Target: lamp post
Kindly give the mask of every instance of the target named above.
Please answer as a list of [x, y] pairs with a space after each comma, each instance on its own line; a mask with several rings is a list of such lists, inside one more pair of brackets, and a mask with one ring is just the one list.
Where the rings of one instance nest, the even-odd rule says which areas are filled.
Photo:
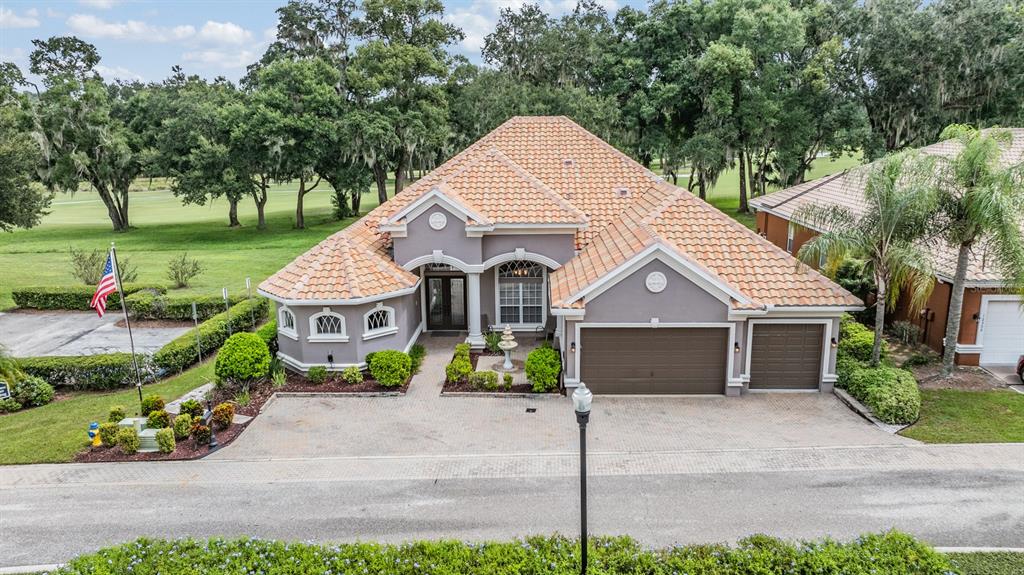
[[586, 445], [586, 427], [589, 420], [593, 395], [583, 382], [580, 382], [572, 395], [572, 399], [580, 432], [580, 479], [581, 501], [581, 535], [580, 539], [581, 551], [581, 575], [587, 575], [587, 553], [588, 549], [587, 522]]
[[210, 452], [215, 451], [219, 446], [215, 436], [214, 430], [213, 413], [212, 401], [207, 400], [207, 408], [203, 418], [205, 425], [210, 429], [210, 438], [208, 446]]

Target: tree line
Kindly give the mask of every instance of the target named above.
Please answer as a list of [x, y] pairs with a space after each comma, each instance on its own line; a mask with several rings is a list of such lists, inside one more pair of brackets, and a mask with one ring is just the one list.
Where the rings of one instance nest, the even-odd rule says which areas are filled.
[[162, 83], [106, 82], [95, 70], [101, 58], [94, 46], [72, 36], [35, 40], [28, 70], [43, 81], [32, 86], [13, 63], [0, 66], [0, 227], [34, 225], [50, 201], [30, 181], [42, 183], [48, 193], [74, 191], [85, 183], [100, 195], [115, 231], [129, 230], [129, 186], [137, 177], [169, 177], [172, 191], [188, 204], [225, 198], [230, 226], [236, 226], [239, 202], [253, 201], [261, 228], [270, 185], [285, 182], [297, 184], [295, 227], [304, 228], [303, 199], [308, 192], [330, 185], [339, 218], [359, 213], [362, 192], [374, 188], [381, 203], [400, 192], [417, 171], [429, 170], [515, 114], [567, 115], [648, 167], [658, 164], [669, 178], [703, 197], [729, 167], [738, 167], [740, 211], [750, 196], [803, 181], [812, 161], [823, 153], [861, 152], [869, 159], [934, 141], [948, 124], [1017, 125], [1024, 119], [1024, 10], [1012, 0], [941, 0], [926, 4], [913, 0], [655, 0], [646, 11], [626, 7], [611, 15], [592, 0], [581, 0], [573, 11], [555, 18], [533, 4], [502, 10], [494, 30], [484, 40], [481, 67], [453, 51], [463, 32], [445, 20], [441, 0], [291, 0], [278, 10], [277, 38], [238, 83], [187, 75], [176, 67]]

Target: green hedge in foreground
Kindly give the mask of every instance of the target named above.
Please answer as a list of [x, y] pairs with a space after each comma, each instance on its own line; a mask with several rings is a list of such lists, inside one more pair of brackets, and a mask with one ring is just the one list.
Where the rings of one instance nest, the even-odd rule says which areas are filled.
[[263, 298], [255, 298], [251, 300], [245, 300], [231, 307], [229, 311], [218, 314], [214, 316], [165, 345], [153, 357], [153, 363], [158, 367], [166, 370], [179, 372], [199, 361], [199, 356], [196, 347], [196, 336], [197, 330], [200, 337], [203, 356], [207, 357], [217, 350], [232, 333], [250, 330], [261, 323], [266, 317], [268, 309], [268, 301]]
[[[12, 296], [18, 307], [25, 308], [49, 310], [90, 310], [89, 304], [95, 291], [95, 286], [77, 285], [69, 286], [34, 286], [12, 289]], [[137, 283], [125, 283], [123, 287], [125, 292], [129, 297], [134, 293], [144, 290], [150, 290], [156, 293], [166, 293], [166, 287], [162, 285]], [[116, 292], [108, 297], [106, 305], [107, 309], [120, 309], [120, 293]]]
[[[192, 321], [192, 303], [196, 304], [198, 320], [203, 321], [226, 310], [222, 296], [173, 295], [159, 294], [147, 290], [133, 293], [126, 298], [129, 312], [132, 316], [140, 319]], [[229, 297], [229, 302], [233, 305], [245, 299], [241, 296], [234, 295]]]
[[[69, 387], [81, 390], [103, 390], [134, 385], [136, 380], [131, 353], [110, 353], [85, 356], [41, 356], [17, 359], [17, 363], [24, 372], [41, 378], [54, 386]], [[150, 380], [153, 374], [143, 354], [135, 354], [144, 383]]]
[[[144, 539], [74, 559], [56, 573], [68, 575], [131, 573], [138, 575], [174, 575], [212, 573], [227, 575], [256, 573], [275, 574], [448, 575], [485, 574], [529, 575], [574, 575], [579, 573], [578, 545], [574, 540], [556, 536], [531, 538], [514, 542], [471, 544], [449, 541], [388, 545], [364, 543], [331, 546], [258, 540], [158, 541]], [[955, 572], [945, 557], [905, 534], [892, 532], [878, 535], [866, 535], [846, 544], [828, 540], [795, 544], [760, 535], [744, 539], [735, 547], [716, 545], [675, 547], [659, 550], [647, 550], [628, 537], [592, 539], [587, 571], [593, 575], [629, 574], [660, 575], [784, 575], [810, 574], [831, 575], [947, 575]]]

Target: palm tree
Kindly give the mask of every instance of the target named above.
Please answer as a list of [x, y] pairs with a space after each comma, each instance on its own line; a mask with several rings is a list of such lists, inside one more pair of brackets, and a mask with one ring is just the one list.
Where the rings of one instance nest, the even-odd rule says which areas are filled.
[[952, 125], [943, 132], [943, 139], [956, 137], [964, 147], [953, 159], [943, 161], [940, 171], [939, 198], [941, 217], [938, 221], [939, 235], [958, 250], [956, 270], [954, 275], [944, 342], [943, 375], [947, 377], [953, 373], [955, 352], [960, 326], [966, 275], [972, 249], [983, 244], [989, 257], [1002, 272], [1002, 276], [1012, 290], [1024, 293], [1024, 176], [1024, 166], [1000, 166], [1000, 160], [1004, 147], [1012, 142], [1012, 134], [1004, 130], [980, 131], [968, 126]]
[[798, 212], [797, 221], [821, 232], [801, 247], [797, 257], [808, 263], [826, 260], [829, 271], [849, 256], [865, 261], [865, 271], [873, 277], [876, 286], [875, 333], [871, 364], [879, 365], [886, 308], [892, 308], [902, 292], [908, 294], [912, 308], [921, 309], [935, 285], [929, 256], [922, 243], [927, 234], [936, 209], [936, 191], [932, 184], [933, 162], [929, 158], [911, 153], [899, 153], [887, 156], [867, 167], [865, 174], [864, 211], [858, 214], [844, 205], [810, 206]]

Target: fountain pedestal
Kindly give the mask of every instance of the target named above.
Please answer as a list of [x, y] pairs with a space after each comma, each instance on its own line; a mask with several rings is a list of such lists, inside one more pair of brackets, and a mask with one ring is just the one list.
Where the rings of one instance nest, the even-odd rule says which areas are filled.
[[511, 351], [519, 346], [515, 340], [511, 326], [507, 324], [504, 329], [498, 347], [505, 353], [505, 360], [502, 368], [506, 371], [511, 371], [514, 367], [511, 357]]

